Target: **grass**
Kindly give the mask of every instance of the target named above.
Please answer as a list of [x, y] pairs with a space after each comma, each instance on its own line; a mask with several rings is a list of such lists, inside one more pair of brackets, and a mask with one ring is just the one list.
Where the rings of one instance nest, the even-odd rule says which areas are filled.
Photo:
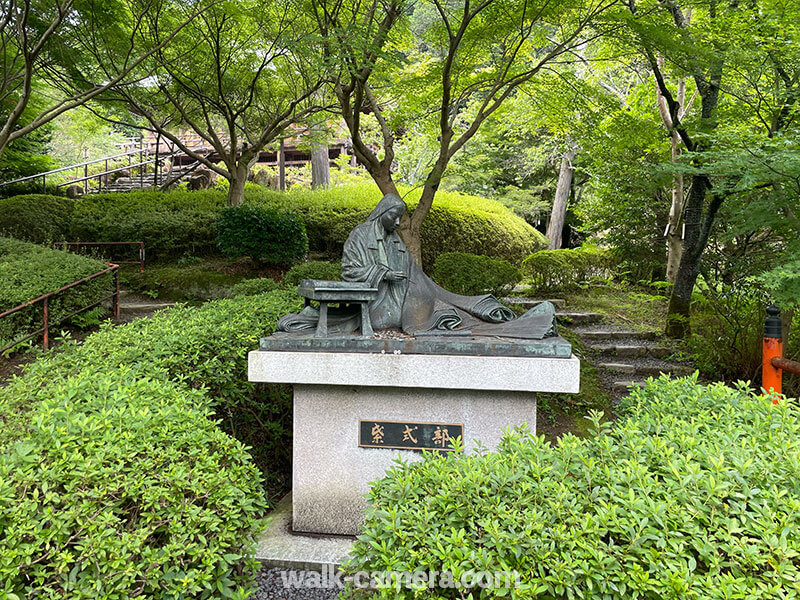
[[600, 313], [604, 315], [604, 324], [615, 325], [642, 332], [663, 330], [669, 300], [668, 296], [646, 287], [632, 286], [625, 284], [612, 283], [600, 286], [593, 286], [562, 293], [567, 300], [570, 310]]

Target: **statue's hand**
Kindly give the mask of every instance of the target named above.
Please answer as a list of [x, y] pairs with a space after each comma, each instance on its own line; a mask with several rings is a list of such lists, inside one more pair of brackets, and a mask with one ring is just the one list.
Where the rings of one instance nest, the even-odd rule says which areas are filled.
[[386, 272], [384, 279], [392, 281], [398, 281], [407, 278], [406, 274], [402, 271], [390, 271], [392, 270]]

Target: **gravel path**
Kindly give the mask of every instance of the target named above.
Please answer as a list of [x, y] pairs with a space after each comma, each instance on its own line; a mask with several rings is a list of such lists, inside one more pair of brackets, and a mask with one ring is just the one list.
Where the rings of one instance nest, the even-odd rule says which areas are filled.
[[308, 578], [307, 582], [319, 581], [321, 574], [311, 571], [302, 571], [287, 569], [263, 567], [256, 577], [256, 581], [259, 587], [253, 596], [253, 600], [332, 600], [338, 597], [339, 592], [338, 588], [319, 587], [319, 588], [290, 585], [291, 580], [294, 576], [298, 578]]

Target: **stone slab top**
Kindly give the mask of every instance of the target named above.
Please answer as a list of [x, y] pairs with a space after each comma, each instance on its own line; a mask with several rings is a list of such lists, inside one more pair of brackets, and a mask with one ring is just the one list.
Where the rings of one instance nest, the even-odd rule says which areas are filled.
[[256, 350], [249, 353], [248, 379], [253, 382], [374, 387], [392, 387], [560, 393], [578, 393], [580, 385], [580, 360], [573, 356], [566, 358], [542, 357], [453, 355], [433, 354], [326, 352]]
[[303, 279], [298, 287], [298, 295], [311, 300], [331, 302], [364, 301], [374, 300], [378, 294], [378, 289], [363, 282], [353, 282]]
[[352, 336], [318, 338], [312, 334], [304, 335], [277, 333], [260, 340], [260, 349], [265, 351], [286, 352], [322, 352], [368, 354], [409, 354], [432, 355], [528, 357], [544, 357], [569, 359], [572, 355], [571, 344], [560, 336], [545, 338], [540, 340], [496, 337], [484, 337], [468, 335], [451, 335], [447, 336], [427, 335], [422, 338], [405, 336], [400, 339], [384, 338], [367, 338]]
[[253, 556], [264, 565], [270, 567], [316, 570], [320, 571], [326, 566], [338, 566], [350, 559], [350, 552], [355, 541], [355, 537], [345, 536], [329, 536], [310, 534], [298, 534], [292, 531], [292, 497], [290, 493], [281, 500], [274, 511], [270, 515], [270, 520], [266, 530], [257, 537]]

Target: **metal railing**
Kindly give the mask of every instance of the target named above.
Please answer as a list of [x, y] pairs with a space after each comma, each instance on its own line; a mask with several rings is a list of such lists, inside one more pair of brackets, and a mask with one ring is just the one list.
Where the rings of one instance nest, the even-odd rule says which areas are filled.
[[[161, 152], [161, 140], [155, 143], [155, 150], [153, 158], [145, 158], [151, 154], [150, 143], [145, 147], [144, 143], [140, 141], [139, 148], [118, 154], [91, 160], [31, 175], [0, 183], [0, 187], [35, 180], [41, 178], [43, 194], [47, 191], [47, 177], [56, 174], [83, 168], [83, 176], [75, 177], [67, 181], [56, 184], [57, 188], [72, 185], [79, 183], [84, 183], [84, 193], [88, 192], [88, 183], [96, 178], [98, 183], [97, 190], [101, 190], [103, 186], [103, 178], [114, 173], [136, 168], [140, 169], [138, 177], [140, 181], [140, 187], [144, 187], [145, 173], [144, 167], [154, 163], [153, 176], [154, 185], [158, 185], [159, 165], [161, 161], [178, 156], [186, 155], [186, 153], [171, 142], [163, 142], [166, 152]], [[109, 162], [120, 159], [128, 157], [128, 164], [109, 169]], [[105, 163], [103, 172], [89, 174], [89, 165]], [[192, 152], [205, 152], [209, 150], [204, 145], [198, 146], [189, 145], [184, 143]], [[130, 158], [135, 155], [139, 155], [139, 162], [133, 164]]]
[[[119, 265], [106, 262], [107, 268], [64, 286], [54, 291], [40, 296], [0, 314], [0, 319], [2, 319], [41, 302], [42, 308], [43, 327], [0, 348], [1, 353], [27, 340], [43, 334], [43, 346], [46, 351], [49, 347], [49, 331], [50, 327], [62, 324], [73, 316], [90, 309], [108, 300], [112, 300], [112, 311], [115, 319], [119, 318], [119, 295], [120, 291], [119, 282]], [[105, 297], [89, 305], [85, 306], [54, 322], [50, 321], [50, 299], [59, 294], [108, 273], [113, 273], [114, 290], [111, 295]]]
[[135, 261], [125, 261], [115, 260], [115, 264], [119, 265], [126, 264], [139, 264], [140, 273], [144, 273], [145, 249], [143, 241], [106, 241], [104, 242], [54, 242], [52, 247], [62, 247], [66, 248], [77, 247], [99, 247], [110, 246], [133, 245], [138, 246], [138, 253], [139, 259]]

